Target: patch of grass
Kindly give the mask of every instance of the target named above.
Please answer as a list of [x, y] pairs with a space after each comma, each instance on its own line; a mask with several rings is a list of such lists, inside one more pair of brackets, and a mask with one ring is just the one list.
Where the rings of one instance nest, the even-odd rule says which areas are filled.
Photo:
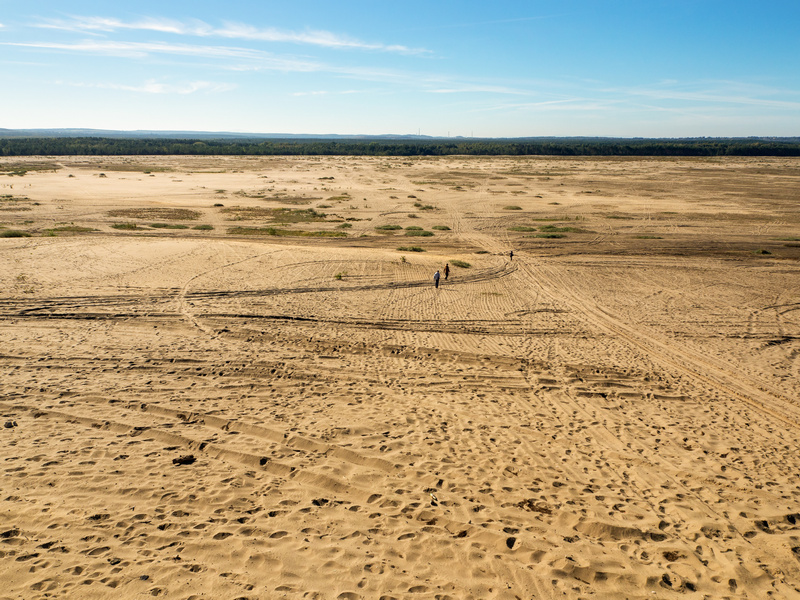
[[406, 236], [430, 237], [434, 235], [434, 233], [430, 231], [420, 230], [413, 230], [407, 231], [403, 234]]
[[[419, 202], [414, 202], [414, 206], [420, 210], [435, 210], [436, 208], [435, 206], [427, 204], [423, 204]], [[412, 197], [414, 196], [410, 196], [408, 197]]]
[[56, 171], [62, 167], [56, 163], [28, 162], [18, 162], [20, 163], [15, 163], [0, 165], [0, 174], [4, 174], [10, 176], [23, 176], [30, 171]]
[[407, 231], [422, 231], [423, 229], [422, 227], [416, 226], [408, 226], [404, 229]]
[[132, 208], [128, 209], [120, 209], [109, 211], [107, 216], [147, 220], [151, 219], [158, 220], [178, 221], [198, 219], [201, 215], [199, 211], [177, 208]]
[[76, 234], [93, 232], [98, 230], [93, 228], [73, 225], [66, 225], [64, 226], [60, 226], [53, 228], [44, 230], [44, 235], [56, 235], [60, 233], [67, 233]]
[[149, 225], [151, 228], [162, 229], [188, 229], [189, 226], [181, 224], [157, 223], [153, 223]]
[[753, 251], [754, 254], [759, 255], [769, 255], [773, 254], [769, 251], [765, 249], [760, 249]]
[[347, 272], [339, 272], [333, 277], [337, 280], [342, 280], [343, 277], [347, 275]]
[[531, 237], [542, 238], [553, 239], [557, 239], [566, 237], [566, 235], [561, 233], [540, 233]]
[[18, 230], [5, 230], [0, 232], [0, 238], [14, 238], [31, 237], [30, 233]]
[[522, 210], [522, 207], [514, 205], [503, 206], [503, 210]]
[[347, 229], [352, 228], [352, 223], [345, 222], [337, 226], [338, 229]]
[[509, 231], [520, 232], [534, 232], [538, 230], [534, 227], [524, 226], [515, 226], [513, 227], [509, 227], [508, 229]]
[[633, 237], [635, 238], [633, 239], [663, 239], [663, 238], [659, 236], [649, 235], [638, 235]]
[[462, 260], [450, 260], [449, 263], [454, 266], [457, 267], [466, 269], [467, 268], [471, 268], [471, 264]]
[[290, 223], [317, 222], [322, 222], [326, 220], [327, 215], [312, 208], [306, 209], [272, 208], [258, 207], [233, 207], [221, 209], [221, 212], [232, 215], [234, 220], [270, 219], [272, 222], [285, 224]]
[[414, 213], [410, 213], [406, 215], [408, 216], [406, 217], [413, 219], [418, 219], [419, 217], [420, 216]]
[[401, 230], [402, 226], [394, 224], [388, 224], [386, 225], [376, 226], [375, 229], [381, 231], [392, 231]]
[[202, 225], [197, 225], [191, 228], [194, 230], [198, 230], [207, 231], [215, 229], [212, 225], [208, 224], [200, 224]]
[[336, 231], [308, 231], [280, 229], [272, 227], [259, 228], [239, 227], [233, 227], [228, 230], [228, 234], [235, 235], [249, 235], [264, 236], [287, 237], [345, 237], [348, 235], [344, 232]]
[[424, 252], [426, 251], [422, 248], [418, 246], [402, 246], [397, 248], [398, 251], [417, 252]]
[[634, 217], [627, 215], [610, 214], [608, 215], [604, 215], [605, 218], [608, 219], [627, 220], [631, 220], [635, 218]]
[[431, 227], [434, 230], [443, 231], [447, 231], [451, 230], [451, 228], [445, 225], [436, 225]]
[[540, 227], [540, 231], [544, 232], [563, 233], [593, 233], [590, 231], [582, 228], [574, 227], [561, 227], [553, 225], [545, 225]]
[[784, 238], [774, 238], [775, 240], [780, 241], [800, 242], [800, 238], [798, 237], [786, 237]]
[[479, 250], [474, 253], [476, 254], [489, 254], [490, 252], [486, 250]]
[[116, 223], [111, 225], [112, 228], [120, 230], [126, 230], [130, 231], [135, 230], [142, 230], [145, 228], [140, 227], [134, 223]]

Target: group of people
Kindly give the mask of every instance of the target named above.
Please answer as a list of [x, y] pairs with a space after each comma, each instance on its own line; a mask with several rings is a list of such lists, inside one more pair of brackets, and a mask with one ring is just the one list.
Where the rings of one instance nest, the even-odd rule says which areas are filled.
[[[438, 288], [441, 276], [440, 272], [438, 269], [434, 274], [434, 280], [435, 288]], [[444, 277], [446, 281], [449, 276], [450, 270], [449, 263], [447, 263], [444, 268]]]
[[[433, 278], [435, 287], [438, 289], [441, 277], [441, 273], [438, 269], [434, 274]], [[444, 279], [447, 280], [449, 276], [450, 270], [449, 263], [446, 264], [443, 270], [444, 272]], [[509, 253], [509, 257], [510, 261], [513, 261], [514, 253], [512, 249]]]

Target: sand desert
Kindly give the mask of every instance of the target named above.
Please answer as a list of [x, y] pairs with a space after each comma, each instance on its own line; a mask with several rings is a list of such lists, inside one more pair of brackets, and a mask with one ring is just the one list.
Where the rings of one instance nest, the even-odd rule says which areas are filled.
[[[0, 598], [323, 599], [541, 599], [800, 598], [800, 160], [779, 158], [335, 157], [140, 157], [2, 157], [0, 169]], [[432, 274], [449, 264], [450, 275], [435, 289]]]

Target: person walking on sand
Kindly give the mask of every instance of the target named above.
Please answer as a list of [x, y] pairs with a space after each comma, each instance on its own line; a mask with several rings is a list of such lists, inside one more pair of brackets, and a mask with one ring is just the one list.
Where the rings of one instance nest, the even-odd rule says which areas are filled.
[[440, 272], [437, 270], [434, 275], [433, 278], [434, 278], [435, 288], [438, 288], [439, 286], [440, 276]]
[[514, 261], [513, 260], [514, 253], [512, 249], [509, 254], [510, 260], [510, 261]]
[[450, 269], [449, 267], [449, 263], [445, 265], [444, 272], [445, 280], [447, 280], [449, 276]]

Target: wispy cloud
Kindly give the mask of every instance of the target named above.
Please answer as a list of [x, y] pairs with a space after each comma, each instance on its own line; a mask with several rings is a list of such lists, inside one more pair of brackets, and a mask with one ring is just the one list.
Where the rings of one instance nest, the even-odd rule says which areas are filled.
[[257, 68], [262, 69], [308, 72], [320, 70], [320, 66], [313, 62], [283, 57], [277, 57], [262, 51], [239, 47], [141, 42], [123, 42], [89, 40], [75, 43], [33, 42], [0, 42], [0, 45], [31, 48], [56, 51], [77, 52], [97, 55], [133, 58], [144, 58], [156, 54], [176, 55], [203, 58], [230, 59], [245, 59], [254, 63]]
[[455, 85], [428, 90], [429, 93], [440, 94], [485, 93], [492, 94], [515, 95], [529, 95], [532, 93], [528, 90], [518, 89], [504, 86], [488, 85], [479, 85], [463, 84], [461, 85]]
[[362, 91], [356, 90], [328, 91], [330, 90], [314, 90], [316, 91], [295, 92], [291, 95], [296, 97], [311, 96], [326, 96], [345, 95], [349, 95], [363, 93]]
[[200, 92], [213, 93], [219, 93], [233, 90], [237, 87], [231, 84], [202, 81], [188, 82], [179, 84], [159, 82], [155, 80], [149, 80], [140, 85], [130, 85], [107, 83], [82, 83], [56, 82], [60, 84], [77, 87], [126, 91], [146, 94], [173, 95], [187, 95]]
[[764, 96], [800, 97], [800, 92], [790, 92], [765, 88], [760, 86], [753, 86], [736, 82], [716, 82], [715, 89], [688, 90], [662, 86], [635, 88], [628, 88], [608, 90], [614, 93], [618, 93], [633, 97], [642, 97], [658, 101], [677, 101], [721, 105], [744, 105], [771, 108], [782, 108], [796, 110], [800, 109], [800, 101], [770, 98]]
[[399, 45], [372, 43], [322, 30], [291, 31], [274, 28], [261, 28], [239, 23], [227, 23], [220, 27], [215, 27], [198, 20], [186, 21], [179, 21], [167, 19], [147, 18], [136, 21], [123, 21], [119, 19], [102, 17], [74, 17], [70, 19], [46, 20], [36, 26], [38, 27], [76, 32], [109, 33], [121, 30], [140, 30], [199, 37], [219, 37], [229, 39], [300, 44], [343, 49], [354, 49], [406, 54], [427, 54], [428, 50]]

